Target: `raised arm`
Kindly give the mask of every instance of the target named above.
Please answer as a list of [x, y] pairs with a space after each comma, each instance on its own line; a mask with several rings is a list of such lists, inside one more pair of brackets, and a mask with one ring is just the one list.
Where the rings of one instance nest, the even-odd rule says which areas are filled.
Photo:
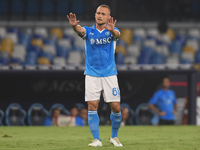
[[83, 36], [84, 36], [86, 32], [84, 28], [79, 25], [78, 26], [79, 20], [76, 20], [76, 15], [72, 13], [69, 13], [71, 14], [67, 15], [67, 17], [69, 21], [69, 22], [73, 29], [78, 35], [82, 37]]
[[115, 27], [116, 22], [117, 20], [114, 21], [112, 16], [111, 18], [110, 16], [110, 20], [109, 18], [107, 25], [105, 25], [105, 28], [113, 34], [113, 36], [116, 36], [114, 37], [118, 39], [120, 36], [120, 35], [119, 31], [114, 29]]

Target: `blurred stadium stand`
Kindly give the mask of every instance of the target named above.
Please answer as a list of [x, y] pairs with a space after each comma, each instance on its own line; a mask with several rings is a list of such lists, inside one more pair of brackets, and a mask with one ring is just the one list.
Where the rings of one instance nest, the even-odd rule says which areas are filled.
[[[80, 65], [84, 64], [84, 52], [82, 39], [76, 35], [69, 25], [65, 25], [66, 22], [51, 22], [39, 21], [34, 24], [36, 25], [29, 25], [34, 22], [19, 22], [14, 28], [13, 25], [17, 22], [0, 22], [0, 65], [60, 65], [73, 64]], [[128, 23], [120, 22], [116, 25], [121, 29], [121, 35], [120, 40], [117, 41], [116, 54], [116, 63], [120, 65], [125, 64], [199, 64], [200, 60], [200, 49], [199, 45], [200, 37], [200, 29], [198, 28], [198, 24], [176, 23], [169, 23], [169, 28], [165, 33], [160, 33], [157, 27], [157, 23]], [[88, 22], [83, 22], [83, 25], [92, 24]]]

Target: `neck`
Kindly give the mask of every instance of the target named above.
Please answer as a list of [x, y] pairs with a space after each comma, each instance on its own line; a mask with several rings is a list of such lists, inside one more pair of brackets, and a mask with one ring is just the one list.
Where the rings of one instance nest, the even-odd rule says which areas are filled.
[[101, 24], [103, 25], [96, 24], [96, 29], [100, 30], [101, 31], [106, 28], [103, 26], [106, 24]]
[[166, 90], [167, 92], [168, 88], [163, 88], [165, 92]]

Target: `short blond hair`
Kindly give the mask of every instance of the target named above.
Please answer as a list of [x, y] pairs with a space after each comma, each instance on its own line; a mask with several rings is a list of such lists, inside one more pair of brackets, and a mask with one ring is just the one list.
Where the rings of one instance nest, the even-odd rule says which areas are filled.
[[108, 8], [108, 9], [110, 12], [111, 15], [111, 10], [109, 6], [105, 4], [102, 4], [97, 8], [101, 7]]

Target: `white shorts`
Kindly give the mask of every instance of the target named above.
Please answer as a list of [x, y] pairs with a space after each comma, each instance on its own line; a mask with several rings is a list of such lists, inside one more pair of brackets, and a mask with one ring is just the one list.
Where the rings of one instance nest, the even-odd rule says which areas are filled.
[[103, 93], [103, 97], [105, 102], [109, 103], [110, 102], [120, 102], [120, 90], [118, 84], [118, 80], [116, 75], [105, 77], [97, 77], [86, 75], [85, 78], [85, 99], [86, 103], [88, 101], [100, 100], [101, 93]]

